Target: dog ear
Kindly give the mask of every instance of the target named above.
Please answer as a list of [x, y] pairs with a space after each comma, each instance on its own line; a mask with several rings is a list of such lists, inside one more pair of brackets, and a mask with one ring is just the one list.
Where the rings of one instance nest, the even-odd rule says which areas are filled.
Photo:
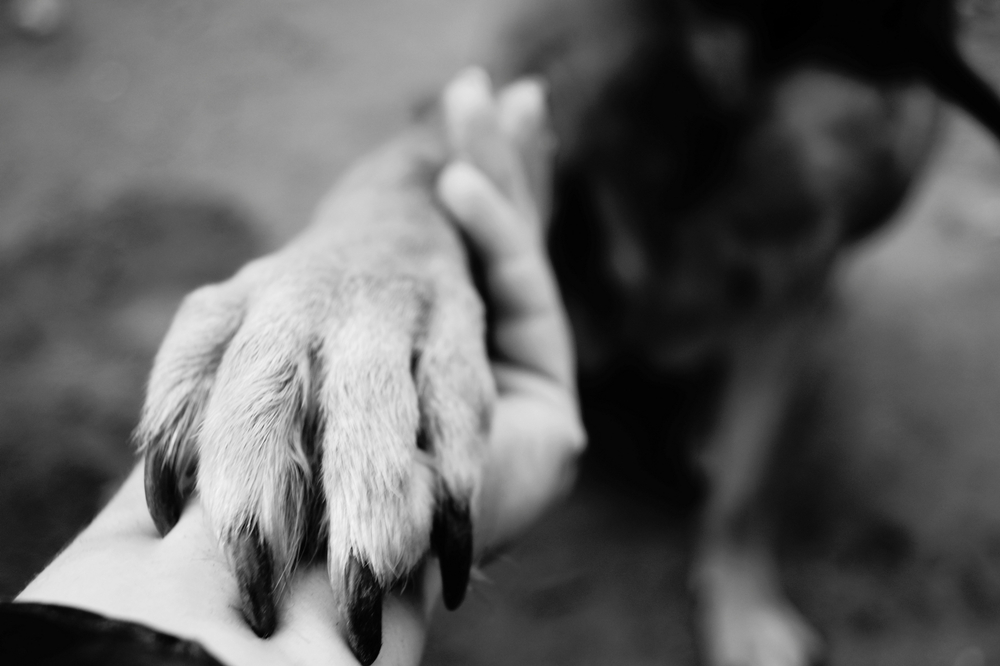
[[1000, 99], [995, 91], [972, 69], [959, 52], [958, 41], [958, 17], [952, 0], [921, 0], [912, 6], [895, 0], [886, 0], [883, 9], [896, 17], [889, 21], [896, 32], [893, 40], [903, 53], [904, 59], [908, 59], [916, 74], [940, 96], [958, 105], [986, 127], [996, 138], [1000, 140]]
[[954, 42], [949, 43], [941, 40], [928, 39], [923, 50], [916, 54], [920, 71], [928, 84], [941, 96], [954, 102], [968, 112], [988, 129], [996, 138], [1000, 139], [1000, 99], [997, 94], [965, 61], [959, 53]]

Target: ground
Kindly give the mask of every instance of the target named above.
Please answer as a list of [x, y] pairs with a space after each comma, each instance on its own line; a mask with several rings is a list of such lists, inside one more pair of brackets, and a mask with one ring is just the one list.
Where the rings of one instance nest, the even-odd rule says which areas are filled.
[[[299, 0], [293, 4], [256, 0], [92, 0], [73, 4], [67, 28], [51, 40], [26, 39], [0, 20], [0, 498], [0, 595], [12, 595], [84, 524], [134, 461], [128, 442], [152, 354], [182, 293], [201, 283], [225, 277], [248, 257], [276, 247], [306, 223], [313, 204], [347, 162], [404, 124], [412, 108], [460, 66], [476, 58], [496, 23], [500, 0]], [[946, 111], [942, 140], [928, 172], [894, 227], [842, 262], [831, 319], [817, 345], [779, 485], [790, 507], [782, 573], [791, 595], [830, 639], [833, 665], [979, 666], [1000, 660], [1000, 355], [1000, 149], [960, 113]], [[694, 660], [685, 572], [690, 519], [655, 485], [587, 471], [574, 497], [551, 514], [519, 547], [484, 572], [462, 610], [438, 616], [424, 661], [429, 664], [693, 664]], [[968, 3], [967, 50], [979, 69], [1000, 87], [1000, 20], [988, 2]]]

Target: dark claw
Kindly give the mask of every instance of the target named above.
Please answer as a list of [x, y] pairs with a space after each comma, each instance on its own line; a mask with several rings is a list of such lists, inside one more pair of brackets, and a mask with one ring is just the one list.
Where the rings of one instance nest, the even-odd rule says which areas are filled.
[[240, 592], [244, 617], [256, 635], [262, 638], [266, 638], [273, 634], [276, 627], [276, 610], [273, 581], [273, 565], [270, 549], [261, 541], [258, 526], [254, 523], [243, 528], [230, 544], [237, 582]]
[[447, 494], [438, 506], [434, 518], [431, 537], [431, 544], [440, 562], [443, 587], [443, 599], [447, 610], [454, 610], [463, 602], [469, 582], [473, 551], [472, 534], [472, 527], [468, 503], [458, 500]]
[[161, 536], [165, 536], [179, 520], [187, 498], [173, 460], [167, 458], [163, 448], [156, 447], [148, 450], [145, 457], [144, 478], [146, 503], [155, 526]]
[[346, 586], [348, 598], [347, 618], [348, 622], [347, 641], [354, 655], [363, 666], [368, 666], [373, 663], [380, 653], [382, 642], [382, 606], [383, 592], [370, 566], [352, 555], [349, 560], [346, 576]]

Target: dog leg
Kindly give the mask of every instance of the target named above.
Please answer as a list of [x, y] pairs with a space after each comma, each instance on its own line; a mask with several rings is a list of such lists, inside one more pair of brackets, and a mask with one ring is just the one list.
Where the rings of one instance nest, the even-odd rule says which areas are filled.
[[704, 461], [711, 489], [703, 520], [693, 577], [706, 661], [710, 666], [806, 666], [818, 657], [821, 646], [819, 637], [783, 597], [770, 550], [760, 504], [761, 487], [795, 381], [809, 318], [805, 315], [754, 331], [740, 339], [733, 356], [733, 371], [720, 415], [720, 423], [709, 444]]

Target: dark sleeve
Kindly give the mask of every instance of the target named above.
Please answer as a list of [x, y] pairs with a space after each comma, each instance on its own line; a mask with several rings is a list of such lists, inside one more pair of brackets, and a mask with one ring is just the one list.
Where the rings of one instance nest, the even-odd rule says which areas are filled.
[[37, 603], [0, 602], [0, 665], [93, 666], [224, 666], [198, 643], [166, 634], [136, 623], [111, 619], [98, 614], [70, 607]]

